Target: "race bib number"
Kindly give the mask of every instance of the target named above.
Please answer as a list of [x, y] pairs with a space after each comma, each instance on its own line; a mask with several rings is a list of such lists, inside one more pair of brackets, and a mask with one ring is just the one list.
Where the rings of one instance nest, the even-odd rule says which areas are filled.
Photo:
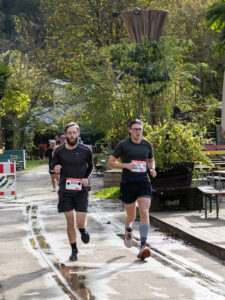
[[146, 162], [144, 161], [140, 161], [132, 160], [132, 164], [136, 165], [135, 166], [134, 170], [133, 168], [132, 171], [133, 172], [137, 172], [142, 173], [146, 172]]
[[82, 179], [72, 178], [66, 178], [66, 189], [69, 190], [75, 190], [77, 191], [82, 190]]

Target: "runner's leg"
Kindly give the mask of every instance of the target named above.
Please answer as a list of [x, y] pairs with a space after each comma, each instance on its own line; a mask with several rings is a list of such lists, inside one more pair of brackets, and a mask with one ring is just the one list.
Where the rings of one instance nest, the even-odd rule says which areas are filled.
[[141, 198], [141, 197], [137, 199], [138, 203], [139, 210], [140, 216], [140, 233], [141, 243], [141, 247], [144, 246], [144, 245], [147, 240], [147, 238], [149, 230], [149, 211], [151, 203], [151, 199], [147, 198]]
[[89, 242], [90, 238], [89, 234], [86, 230], [86, 225], [87, 213], [85, 212], [76, 212], [76, 217], [77, 227], [79, 230], [81, 234], [81, 240], [85, 243], [87, 244]]
[[50, 174], [51, 178], [51, 183], [54, 189], [56, 188], [55, 181], [55, 175], [54, 174]]
[[136, 201], [130, 204], [124, 204], [124, 205], [126, 212], [125, 223], [127, 227], [131, 226], [132, 228], [132, 223], [134, 222], [136, 215]]
[[57, 174], [54, 173], [54, 184], [56, 188], [56, 186], [58, 181], [57, 180]]
[[68, 238], [70, 242], [70, 244], [72, 244], [76, 242], [76, 233], [74, 225], [75, 224], [74, 219], [74, 214], [73, 210], [71, 211], [64, 212], [66, 218], [67, 224], [67, 232]]
[[131, 248], [132, 246], [132, 230], [133, 232], [132, 226], [135, 219], [136, 213], [136, 201], [130, 204], [124, 204], [126, 212], [125, 224], [125, 232], [124, 243], [126, 247]]

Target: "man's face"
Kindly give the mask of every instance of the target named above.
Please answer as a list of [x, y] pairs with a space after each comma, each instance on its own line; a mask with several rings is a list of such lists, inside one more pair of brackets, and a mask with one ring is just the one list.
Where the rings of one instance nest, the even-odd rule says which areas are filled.
[[131, 134], [131, 138], [134, 140], [140, 140], [142, 138], [143, 130], [143, 126], [140, 124], [133, 124], [129, 130], [130, 134]]
[[78, 138], [80, 134], [76, 127], [74, 126], [70, 126], [72, 127], [67, 128], [66, 137], [67, 143], [71, 146], [75, 146], [78, 142]]
[[55, 145], [55, 143], [51, 142], [50, 143], [49, 147], [52, 149], [54, 149]]

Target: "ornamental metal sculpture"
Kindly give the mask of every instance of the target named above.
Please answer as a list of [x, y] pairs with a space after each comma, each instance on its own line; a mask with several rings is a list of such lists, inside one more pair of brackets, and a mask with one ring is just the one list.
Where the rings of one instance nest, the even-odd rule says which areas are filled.
[[117, 17], [121, 14], [126, 25], [130, 40], [132, 42], [140, 43], [143, 37], [145, 37], [150, 41], [154, 41], [158, 42], [160, 38], [165, 21], [169, 12], [169, 11], [165, 10], [153, 9], [147, 10], [143, 10], [137, 7], [130, 11], [118, 12], [114, 11], [111, 16]]

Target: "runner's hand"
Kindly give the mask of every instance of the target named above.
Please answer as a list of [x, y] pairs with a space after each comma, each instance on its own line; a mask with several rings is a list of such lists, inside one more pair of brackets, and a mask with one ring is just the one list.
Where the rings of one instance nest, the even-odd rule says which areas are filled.
[[58, 174], [59, 174], [62, 167], [61, 165], [56, 165], [54, 168], [54, 172]]
[[150, 169], [150, 174], [152, 177], [156, 177], [157, 175], [157, 173], [155, 169]]
[[125, 163], [125, 168], [131, 171], [136, 168], [136, 165], [132, 163], [127, 163], [126, 165]]
[[88, 179], [84, 178], [82, 179], [82, 183], [84, 187], [88, 187], [89, 186], [89, 182]]

